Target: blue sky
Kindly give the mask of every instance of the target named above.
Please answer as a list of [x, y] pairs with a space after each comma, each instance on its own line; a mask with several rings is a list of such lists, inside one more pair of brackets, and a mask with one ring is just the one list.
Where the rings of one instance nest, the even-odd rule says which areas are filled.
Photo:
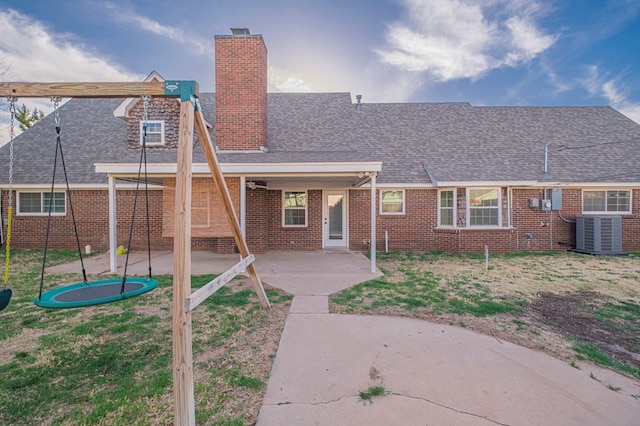
[[[247, 27], [255, 34], [263, 34], [269, 51], [270, 91], [348, 92], [363, 95], [363, 102], [436, 102], [465, 101], [475, 105], [610, 105], [640, 123], [640, 0], [194, 0], [0, 0], [0, 81], [137, 81], [156, 70], [167, 79], [198, 80], [202, 91], [214, 91], [213, 35], [230, 34], [229, 27]], [[7, 140], [7, 113], [0, 114], [0, 140]], [[49, 100], [23, 102], [50, 111]]]

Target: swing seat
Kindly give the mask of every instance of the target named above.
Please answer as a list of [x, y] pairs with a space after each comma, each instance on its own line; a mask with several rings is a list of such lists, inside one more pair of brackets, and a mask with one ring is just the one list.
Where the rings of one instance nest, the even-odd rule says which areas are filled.
[[154, 289], [158, 286], [158, 281], [154, 279], [146, 277], [133, 277], [126, 280], [124, 292], [121, 292], [122, 288], [122, 278], [109, 279], [84, 283], [83, 282], [71, 284], [42, 293], [43, 296], [34, 298], [34, 304], [39, 307], [53, 309], [63, 309], [90, 306], [109, 303], [134, 297], [148, 292]]
[[0, 311], [4, 310], [9, 303], [10, 300], [12, 295], [12, 290], [8, 288], [4, 288], [4, 289], [0, 291]]

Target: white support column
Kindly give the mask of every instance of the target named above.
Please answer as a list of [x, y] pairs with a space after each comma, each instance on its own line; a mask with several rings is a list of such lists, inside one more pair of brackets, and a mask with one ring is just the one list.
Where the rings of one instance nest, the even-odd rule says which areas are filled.
[[109, 210], [109, 247], [110, 269], [111, 273], [117, 273], [117, 225], [116, 192], [115, 176], [108, 176], [108, 188]]
[[240, 180], [240, 224], [242, 236], [246, 241], [246, 177], [241, 175]]
[[377, 174], [374, 172], [371, 177], [371, 226], [370, 249], [371, 273], [377, 273], [376, 260], [376, 209], [377, 199], [376, 180]]

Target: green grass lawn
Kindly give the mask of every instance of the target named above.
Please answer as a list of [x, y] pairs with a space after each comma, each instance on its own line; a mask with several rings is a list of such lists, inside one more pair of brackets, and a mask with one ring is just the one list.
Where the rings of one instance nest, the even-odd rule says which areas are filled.
[[[172, 327], [171, 312], [172, 276], [155, 276], [159, 283], [158, 289], [139, 297], [101, 306], [61, 310], [44, 310], [32, 304], [40, 282], [41, 251], [13, 250], [12, 255], [11, 287], [15, 295], [0, 317], [0, 424], [24, 425], [47, 424], [56, 425], [87, 424], [146, 425], [171, 423], [173, 418], [172, 381]], [[254, 422], [263, 396], [268, 375], [291, 298], [278, 291], [266, 290], [275, 308], [264, 310], [244, 277], [233, 280], [193, 312], [193, 343], [196, 409], [197, 424], [244, 424]], [[77, 274], [46, 275], [46, 289], [81, 280]], [[50, 251], [51, 264], [75, 260], [75, 252]], [[210, 275], [192, 277], [192, 288], [202, 286], [214, 277]]]

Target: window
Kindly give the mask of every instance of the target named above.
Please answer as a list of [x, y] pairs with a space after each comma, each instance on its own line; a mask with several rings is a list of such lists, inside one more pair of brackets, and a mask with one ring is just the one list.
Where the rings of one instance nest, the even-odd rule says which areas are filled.
[[438, 205], [439, 203], [438, 218], [438, 226], [455, 226], [455, 219], [454, 221], [455, 213], [455, 190], [443, 190], [439, 192]]
[[51, 192], [46, 192], [42, 193], [38, 192], [19, 192], [17, 196], [18, 198], [18, 214], [29, 214], [36, 215], [49, 213], [49, 207], [52, 203], [52, 214], [62, 215], [66, 213], [66, 198], [64, 192], [53, 192], [53, 202], [51, 203]]
[[144, 130], [145, 122], [146, 124], [146, 137], [145, 142], [147, 146], [160, 145], [164, 145], [165, 143], [164, 121], [147, 121], [140, 121], [140, 145], [142, 145], [143, 139], [145, 133]]
[[306, 216], [307, 218], [307, 195], [306, 191], [283, 191], [283, 226], [288, 227], [303, 227], [307, 225]]
[[404, 190], [380, 190], [380, 210], [381, 214], [404, 214]]
[[588, 213], [631, 213], [631, 192], [627, 190], [583, 190], [583, 212]]
[[489, 188], [487, 189], [467, 189], [467, 196], [468, 200], [467, 207], [467, 221], [469, 226], [500, 226], [500, 218], [501, 214], [500, 207], [500, 193], [499, 188]]

